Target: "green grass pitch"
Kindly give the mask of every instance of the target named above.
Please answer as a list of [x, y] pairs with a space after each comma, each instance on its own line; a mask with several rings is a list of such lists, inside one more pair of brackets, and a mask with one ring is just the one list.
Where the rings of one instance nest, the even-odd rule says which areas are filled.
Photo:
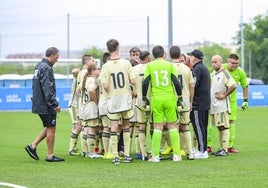
[[[238, 119], [236, 122], [237, 130], [235, 146], [241, 152], [237, 154], [231, 154], [227, 157], [219, 157], [211, 156], [207, 159], [190, 161], [186, 159], [179, 163], [167, 160], [156, 163], [152, 163], [136, 160], [132, 163], [128, 164], [113, 165], [110, 160], [85, 158], [68, 156], [69, 138], [71, 126], [70, 119], [68, 112], [64, 111], [59, 114], [57, 121], [57, 127], [55, 149], [55, 154], [61, 157], [65, 158], [66, 162], [56, 163], [45, 163], [46, 149], [45, 139], [38, 148], [39, 161], [35, 161], [29, 157], [24, 148], [28, 144], [34, 139], [42, 128], [41, 122], [38, 116], [29, 112], [1, 112], [0, 115], [0, 182], [5, 182], [30, 187], [40, 188], [47, 187], [51, 188], [66, 187], [71, 187], [75, 188], [80, 187], [151, 187], [211, 187], [215, 188], [228, 187], [268, 187], [268, 107], [251, 107], [244, 112], [239, 109], [238, 114]], [[218, 149], [218, 141], [214, 143], [213, 148]], [[148, 150], [150, 150], [150, 141], [148, 138]], [[131, 153], [134, 155], [134, 145]]]

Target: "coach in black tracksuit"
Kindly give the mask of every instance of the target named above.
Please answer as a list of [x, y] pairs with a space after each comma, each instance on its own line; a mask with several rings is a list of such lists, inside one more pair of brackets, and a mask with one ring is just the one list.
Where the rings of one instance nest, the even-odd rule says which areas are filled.
[[209, 114], [210, 106], [210, 75], [209, 71], [202, 61], [203, 57], [203, 53], [202, 52], [198, 50], [194, 50], [193, 52], [189, 53], [190, 57], [190, 61], [193, 66], [193, 71], [195, 83], [195, 89], [192, 107], [192, 110], [190, 114], [190, 119], [192, 123], [195, 134], [197, 139], [198, 145], [198, 151], [194, 153], [195, 158], [208, 158], [207, 149], [207, 131]]
[[45, 160], [48, 162], [60, 162], [65, 160], [55, 156], [54, 153], [54, 147], [56, 127], [56, 115], [61, 109], [56, 98], [56, 88], [53, 70], [53, 65], [57, 62], [59, 55], [59, 51], [56, 47], [51, 47], [46, 50], [46, 57], [42, 59], [42, 61], [38, 63], [35, 67], [34, 72], [32, 90], [33, 88], [32, 107], [32, 112], [38, 114], [43, 123], [43, 129], [32, 143], [26, 146], [25, 148], [29, 155], [31, 157], [36, 160], [40, 160], [37, 154], [36, 149], [38, 145], [42, 140], [46, 138], [47, 150], [47, 156]]

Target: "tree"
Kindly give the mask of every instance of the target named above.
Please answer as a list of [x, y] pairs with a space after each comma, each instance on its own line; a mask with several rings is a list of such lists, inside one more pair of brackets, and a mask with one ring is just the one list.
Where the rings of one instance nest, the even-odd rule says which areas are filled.
[[208, 67], [211, 72], [212, 70], [211, 59], [213, 55], [221, 55], [223, 59], [223, 62], [227, 62], [226, 61], [231, 52], [232, 51], [228, 48], [225, 48], [222, 46], [218, 44], [214, 43], [209, 43], [211, 44], [206, 44], [205, 46], [197, 48], [200, 50], [204, 53], [204, 57], [203, 60], [204, 64]]
[[[267, 75], [268, 69], [268, 25], [268, 11], [263, 15], [258, 15], [253, 18], [249, 23], [245, 23], [243, 24], [244, 32], [244, 55], [245, 53], [244, 60], [244, 67], [246, 72], [249, 72], [252, 78], [262, 79], [265, 83], [268, 83], [268, 73]], [[241, 29], [237, 34], [236, 39], [241, 46]], [[249, 68], [249, 63], [251, 63], [251, 71]], [[241, 47], [240, 45], [239, 51], [241, 51]]]

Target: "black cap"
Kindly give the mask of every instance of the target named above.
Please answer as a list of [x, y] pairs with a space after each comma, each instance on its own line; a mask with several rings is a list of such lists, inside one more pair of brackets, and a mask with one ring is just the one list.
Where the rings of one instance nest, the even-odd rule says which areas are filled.
[[197, 58], [202, 60], [203, 58], [203, 52], [199, 50], [196, 49], [190, 53], [188, 53], [188, 55], [193, 56]]

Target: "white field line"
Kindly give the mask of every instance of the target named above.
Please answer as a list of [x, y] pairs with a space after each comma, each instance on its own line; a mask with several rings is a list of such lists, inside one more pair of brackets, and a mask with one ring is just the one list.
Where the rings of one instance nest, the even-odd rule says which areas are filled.
[[1, 185], [14, 188], [27, 188], [27, 187], [14, 184], [4, 182], [0, 182], [0, 186]]

